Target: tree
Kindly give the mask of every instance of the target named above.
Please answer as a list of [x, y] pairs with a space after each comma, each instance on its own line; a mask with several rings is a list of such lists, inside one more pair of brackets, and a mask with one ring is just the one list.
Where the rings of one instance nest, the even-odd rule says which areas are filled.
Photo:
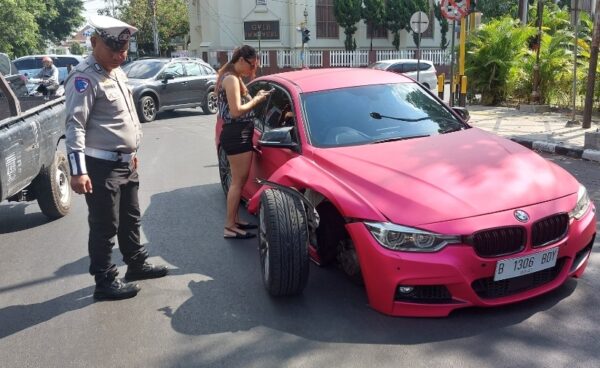
[[435, 3], [437, 4], [434, 4], [434, 14], [440, 25], [440, 29], [441, 37], [440, 46], [444, 51], [448, 46], [449, 42], [447, 39], [447, 35], [449, 28], [449, 23], [447, 19], [441, 14], [441, 8], [440, 4]]
[[348, 51], [354, 51], [356, 48], [356, 42], [354, 38], [354, 34], [357, 29], [356, 25], [361, 19], [361, 10], [362, 0], [334, 0], [334, 13], [337, 23], [344, 28], [344, 33], [346, 34], [345, 45], [345, 49]]
[[512, 0], [478, 0], [476, 6], [476, 11], [482, 12], [484, 20], [490, 20], [495, 18], [499, 18], [507, 15], [513, 18], [518, 18], [518, 1]]
[[[34, 13], [35, 15], [36, 10], [41, 10], [40, 4], [34, 1], [14, 0], [2, 0], [2, 5], [0, 5], [0, 40], [0, 51], [7, 53], [12, 58], [41, 51], [42, 41], [39, 35], [39, 30]], [[35, 9], [37, 5], [38, 9]]]
[[50, 41], [54, 43], [58, 43], [68, 37], [77, 28], [84, 23], [84, 19], [81, 15], [84, 9], [82, 0], [42, 0], [45, 6], [45, 10], [35, 16], [40, 29], [40, 33], [43, 39]]
[[[180, 36], [186, 36], [189, 32], [189, 22], [187, 5], [185, 0], [156, 0], [157, 12], [160, 16], [158, 19], [158, 31], [161, 54], [166, 53], [173, 38]], [[153, 42], [152, 13], [147, 0], [131, 0], [128, 4], [124, 5], [119, 18], [128, 23], [133, 25], [139, 29], [136, 38], [139, 47], [142, 51], [153, 54]]]
[[77, 55], [81, 55], [85, 53], [85, 48], [78, 43], [77, 42], [73, 42], [75, 43], [72, 43], [69, 49], [71, 54]]
[[408, 29], [409, 25], [410, 17], [414, 11], [410, 11], [415, 9], [413, 1], [409, 0], [387, 0], [386, 5], [386, 19], [387, 27], [394, 35], [393, 44], [396, 50], [399, 50], [400, 40], [399, 32], [404, 29]]
[[385, 25], [385, 0], [363, 0], [364, 7], [362, 9], [362, 16], [365, 22], [370, 28], [370, 52], [373, 48], [373, 33], [376, 28]]

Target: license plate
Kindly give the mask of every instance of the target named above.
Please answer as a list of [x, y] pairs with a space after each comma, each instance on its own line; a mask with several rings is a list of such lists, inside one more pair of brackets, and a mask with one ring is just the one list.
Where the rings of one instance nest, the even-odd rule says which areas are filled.
[[555, 247], [538, 253], [531, 254], [527, 256], [502, 260], [497, 262], [494, 278], [494, 281], [498, 281], [521, 276], [549, 268], [554, 267], [557, 261], [558, 247]]

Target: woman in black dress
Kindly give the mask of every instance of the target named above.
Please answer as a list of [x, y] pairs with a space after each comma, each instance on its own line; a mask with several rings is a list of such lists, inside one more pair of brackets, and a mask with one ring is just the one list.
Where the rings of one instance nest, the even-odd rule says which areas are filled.
[[261, 89], [254, 97], [250, 96], [241, 77], [254, 77], [259, 62], [257, 53], [253, 47], [245, 45], [235, 50], [230, 61], [219, 69], [216, 90], [218, 98], [219, 113], [224, 122], [220, 138], [221, 146], [227, 155], [230, 166], [232, 178], [227, 197], [227, 212], [224, 229], [224, 238], [244, 239], [257, 236], [245, 230], [256, 228], [256, 225], [239, 221], [238, 212], [242, 189], [248, 177], [252, 158], [252, 139], [254, 128], [254, 114], [253, 109], [258, 105], [266, 100], [269, 93]]

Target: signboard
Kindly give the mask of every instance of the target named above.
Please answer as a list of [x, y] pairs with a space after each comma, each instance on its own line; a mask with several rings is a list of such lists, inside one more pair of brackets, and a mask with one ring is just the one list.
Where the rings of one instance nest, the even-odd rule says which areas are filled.
[[410, 26], [413, 31], [414, 32], [418, 34], [422, 33], [426, 31], [429, 25], [429, 20], [427, 14], [421, 11], [418, 11], [413, 14], [410, 19]]
[[459, 20], [468, 14], [470, 9], [470, 0], [442, 0], [441, 5], [440, 3], [442, 16], [450, 20]]
[[244, 36], [245, 40], [280, 40], [280, 34], [279, 21], [245, 21], [244, 24]]

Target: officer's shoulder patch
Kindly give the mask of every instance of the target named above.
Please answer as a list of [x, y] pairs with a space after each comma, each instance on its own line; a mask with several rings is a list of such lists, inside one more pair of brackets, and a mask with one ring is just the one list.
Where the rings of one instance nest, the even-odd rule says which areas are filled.
[[83, 77], [78, 76], [74, 78], [74, 85], [75, 89], [78, 93], [82, 93], [86, 91], [89, 87], [91, 83], [89, 79], [84, 77]]

